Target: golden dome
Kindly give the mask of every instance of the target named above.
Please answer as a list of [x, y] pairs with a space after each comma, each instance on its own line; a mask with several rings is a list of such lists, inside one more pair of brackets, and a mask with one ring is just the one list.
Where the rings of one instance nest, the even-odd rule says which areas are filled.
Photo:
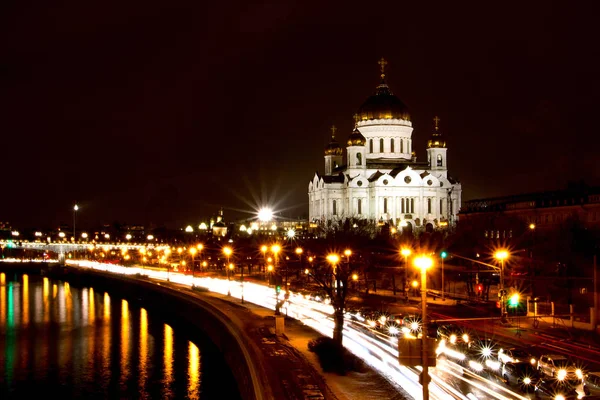
[[341, 156], [343, 152], [341, 147], [339, 143], [335, 138], [335, 131], [338, 129], [334, 126], [331, 127], [332, 135], [331, 140], [327, 146], [325, 148], [325, 155], [337, 155]]
[[357, 128], [356, 127], [349, 137], [347, 143], [348, 146], [363, 146], [366, 144], [366, 140], [364, 136], [359, 132]]
[[377, 88], [375, 94], [369, 97], [357, 111], [359, 121], [364, 121], [378, 119], [400, 119], [410, 121], [410, 115], [407, 106], [391, 92], [385, 81], [383, 81]]
[[446, 148], [446, 143], [445, 139], [443, 135], [439, 130], [439, 124], [440, 118], [436, 116], [433, 120], [434, 120], [434, 131], [431, 137], [428, 141], [427, 147], [430, 148]]

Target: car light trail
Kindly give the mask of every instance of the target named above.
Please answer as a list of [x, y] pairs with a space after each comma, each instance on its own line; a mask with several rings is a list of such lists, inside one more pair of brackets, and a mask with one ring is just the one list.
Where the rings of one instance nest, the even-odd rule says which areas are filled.
[[[274, 288], [255, 283], [207, 277], [196, 277], [171, 271], [136, 267], [129, 267], [86, 260], [67, 260], [66, 264], [102, 271], [132, 276], [139, 275], [160, 281], [169, 281], [191, 287], [195, 286], [207, 288], [209, 291], [225, 295], [229, 292], [232, 298], [241, 298], [243, 292], [245, 301], [270, 309], [275, 309], [275, 304], [278, 300], [282, 302], [281, 313], [298, 320], [326, 336], [332, 337], [334, 322], [331, 317], [334, 309], [330, 304], [309, 299], [297, 293], [289, 293], [289, 298], [285, 300], [285, 291], [281, 291], [277, 298]], [[369, 329], [369, 325], [359, 322], [351, 322], [347, 320], [344, 326], [344, 346], [395, 384], [412, 395], [415, 400], [422, 400], [418, 369], [413, 369], [400, 365], [398, 361], [397, 338]], [[452, 399], [468, 400], [473, 397], [461, 393], [447, 382], [435, 374], [435, 369], [430, 369], [431, 378], [430, 389], [431, 399], [439, 400]], [[447, 368], [442, 367], [443, 371], [450, 374], [495, 398], [501, 400], [513, 398], [527, 399], [507, 389], [497, 386], [498, 391], [507, 392], [511, 397], [506, 397], [496, 393], [490, 393], [490, 389], [483, 386], [479, 383], [461, 376]], [[465, 355], [445, 347], [442, 352], [459, 359]], [[489, 385], [494, 383], [486, 381]]]

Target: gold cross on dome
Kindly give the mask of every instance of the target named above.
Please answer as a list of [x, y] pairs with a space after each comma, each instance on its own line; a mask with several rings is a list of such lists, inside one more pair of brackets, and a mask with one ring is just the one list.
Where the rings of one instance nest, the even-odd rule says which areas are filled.
[[379, 66], [380, 65], [381, 74], [382, 80], [385, 76], [385, 68], [388, 63], [383, 57], [378, 61]]
[[435, 128], [436, 132], [439, 128], [439, 126], [440, 118], [438, 116], [436, 116], [432, 119], [434, 120]]
[[337, 129], [335, 126], [336, 125], [332, 125], [330, 129], [331, 129], [332, 134], [332, 138], [336, 137], [335, 136], [335, 133]]

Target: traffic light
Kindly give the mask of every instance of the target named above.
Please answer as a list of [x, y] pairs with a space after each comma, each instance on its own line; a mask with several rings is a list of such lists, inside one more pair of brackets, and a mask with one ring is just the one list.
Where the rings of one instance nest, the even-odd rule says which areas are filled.
[[477, 290], [480, 294], [483, 290], [483, 286], [482, 284], [478, 284], [477, 286]]
[[281, 286], [279, 285], [277, 285], [275, 289], [276, 289], [276, 294], [279, 294], [281, 291]]
[[519, 294], [513, 294], [510, 298], [508, 303], [510, 307], [517, 307], [519, 304]]
[[445, 251], [443, 251], [440, 253], [440, 257], [443, 259], [445, 259], [448, 255], [449, 254]]

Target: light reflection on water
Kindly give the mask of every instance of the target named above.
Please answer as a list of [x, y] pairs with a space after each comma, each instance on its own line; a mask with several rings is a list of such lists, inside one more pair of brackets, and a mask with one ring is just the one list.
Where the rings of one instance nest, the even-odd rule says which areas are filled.
[[[12, 398], [47, 397], [55, 394], [62, 398], [150, 398], [173, 399], [178, 398], [201, 399], [204, 393], [218, 392], [201, 379], [203, 368], [208, 368], [200, 362], [203, 347], [188, 340], [181, 326], [174, 328], [152, 312], [122, 299], [111, 297], [107, 292], [72, 286], [67, 283], [43, 277], [1, 272], [0, 277], [0, 399]], [[219, 364], [214, 373], [223, 367]], [[216, 387], [220, 383], [213, 378]]]

